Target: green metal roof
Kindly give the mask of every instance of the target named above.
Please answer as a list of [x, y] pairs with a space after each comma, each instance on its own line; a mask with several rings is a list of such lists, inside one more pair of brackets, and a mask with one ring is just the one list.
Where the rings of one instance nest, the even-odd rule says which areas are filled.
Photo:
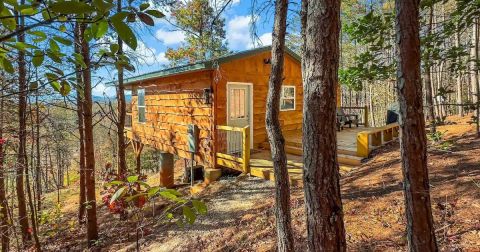
[[[271, 46], [263, 46], [265, 47], [260, 47], [223, 56], [218, 58], [190, 64], [169, 68], [164, 69], [128, 78], [123, 81], [125, 85], [131, 84], [142, 81], [183, 73], [191, 72], [201, 70], [206, 70], [213, 69], [212, 66], [249, 56], [254, 55], [258, 53], [271, 50]], [[287, 47], [285, 52], [300, 62], [301, 58], [297, 54]], [[113, 82], [109, 83], [113, 85]]]

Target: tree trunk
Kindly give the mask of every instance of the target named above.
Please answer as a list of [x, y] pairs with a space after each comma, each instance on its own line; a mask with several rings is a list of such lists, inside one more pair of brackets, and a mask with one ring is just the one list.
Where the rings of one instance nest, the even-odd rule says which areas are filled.
[[340, 18], [340, 0], [304, 0], [302, 4], [302, 33], [303, 38], [302, 69], [304, 93], [303, 122], [303, 148], [305, 201], [307, 218], [307, 242], [309, 251], [346, 251], [345, 230], [343, 220], [343, 213], [339, 181], [339, 168], [337, 158], [336, 119], [336, 88], [338, 84], [339, 44]]
[[[18, 54], [18, 86], [19, 94], [18, 117], [19, 124], [18, 133], [18, 142], [16, 177], [16, 188], [18, 207], [18, 219], [20, 224], [23, 244], [25, 245], [26, 241], [31, 240], [31, 236], [29, 230], [29, 224], [27, 214], [26, 202], [24, 188], [24, 171], [27, 164], [26, 155], [26, 118], [27, 96], [28, 89], [27, 88], [27, 75], [25, 57], [25, 53], [19, 49]], [[16, 29], [22, 30], [24, 23], [24, 17], [20, 15], [18, 18], [19, 21]], [[25, 35], [22, 31], [17, 37], [17, 42], [25, 42]], [[24, 0], [20, 1], [24, 4]]]
[[272, 35], [273, 39], [271, 53], [271, 71], [270, 75], [266, 109], [266, 126], [271, 152], [273, 162], [275, 181], [275, 210], [277, 238], [277, 251], [294, 251], [294, 243], [291, 225], [290, 198], [290, 189], [287, 165], [287, 159], [284, 147], [285, 141], [283, 136], [279, 119], [280, 97], [283, 78], [286, 24], [288, 5], [288, 0], [277, 0], [275, 3], [275, 14], [273, 31]]
[[[433, 94], [431, 76], [431, 59], [429, 54], [425, 60], [425, 69], [424, 76], [425, 90], [426, 96], [427, 114], [426, 118], [430, 121], [431, 133], [435, 133], [436, 132], [435, 117], [433, 99]], [[427, 29], [427, 35], [430, 35], [432, 29], [434, 9], [433, 4], [430, 7], [429, 17], [429, 21]]]
[[[457, 93], [456, 96], [458, 111], [458, 115], [462, 117], [464, 116], [464, 113], [462, 103], [463, 105], [462, 96], [462, 79], [461, 70], [458, 70], [458, 72], [456, 78]], [[460, 32], [461, 31], [457, 30], [456, 35], [456, 47], [460, 47]], [[461, 56], [457, 58], [457, 64], [462, 64], [460, 63], [462, 59]]]
[[[480, 87], [479, 70], [479, 66], [475, 64], [474, 66], [476, 79], [476, 94], [475, 92], [476, 98], [476, 125], [477, 137], [479, 137], [480, 139]], [[475, 29], [474, 38], [475, 62], [479, 63], [479, 29], [480, 25], [479, 24], [480, 20], [478, 17], [475, 21], [474, 28]]]
[[95, 178], [95, 159], [93, 135], [93, 130], [92, 95], [91, 72], [90, 47], [84, 36], [86, 25], [87, 24], [81, 23], [80, 28], [81, 52], [85, 63], [87, 67], [83, 70], [84, 98], [84, 123], [85, 145], [85, 182], [86, 192], [87, 226], [87, 236], [88, 246], [93, 247], [98, 239], [98, 234], [96, 210]]
[[[118, 111], [117, 133], [118, 149], [118, 173], [119, 177], [123, 176], [127, 173], [126, 154], [125, 127], [126, 105], [124, 90], [124, 71], [123, 66], [119, 65], [117, 66], [118, 72], [118, 84], [117, 89]], [[118, 42], [119, 48], [117, 56], [121, 56], [123, 53], [123, 41], [118, 36]], [[117, 0], [117, 11], [120, 12], [122, 11], [122, 0]]]
[[402, 163], [404, 182], [405, 210], [407, 218], [407, 233], [408, 245], [411, 251], [438, 251], [435, 237], [429, 190], [427, 163], [425, 122], [423, 110], [422, 87], [420, 65], [419, 11], [419, 0], [396, 0], [395, 6], [396, 10], [396, 27], [397, 41], [399, 50], [397, 76], [397, 90], [399, 99], [401, 135], [400, 139]]
[[40, 109], [38, 101], [38, 92], [35, 97], [36, 113], [36, 123], [35, 127], [36, 131], [36, 135], [35, 139], [36, 145], [36, 153], [35, 157], [36, 157], [35, 179], [36, 183], [37, 205], [37, 214], [41, 209], [41, 201], [42, 203], [41, 197], [42, 193], [41, 172], [41, 162], [40, 141], [40, 115], [39, 111]]
[[[4, 165], [4, 152], [3, 145], [4, 144], [0, 143], [0, 218], [0, 230], [1, 238], [2, 252], [9, 252], [9, 228], [10, 226], [8, 222], [8, 202], [6, 196], [6, 191], [5, 174], [3, 163]], [[3, 139], [4, 105], [4, 98], [0, 98], [0, 139]], [[3, 90], [0, 95], [3, 96]]]
[[[78, 129], [79, 133], [79, 185], [80, 189], [79, 196], [79, 201], [78, 218], [79, 224], [84, 224], [85, 222], [84, 218], [85, 216], [86, 189], [85, 184], [85, 146], [84, 125], [83, 108], [84, 104], [81, 93], [81, 88], [78, 87], [76, 96], [77, 106]], [[75, 43], [75, 53], [81, 53], [80, 38], [79, 39], [80, 28], [77, 22], [74, 29]], [[76, 66], [76, 77], [78, 86], [84, 88], [84, 85], [80, 66]]]

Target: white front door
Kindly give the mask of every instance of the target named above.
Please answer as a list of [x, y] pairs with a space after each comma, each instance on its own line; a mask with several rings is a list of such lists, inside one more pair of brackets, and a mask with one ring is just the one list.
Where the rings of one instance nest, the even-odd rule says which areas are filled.
[[[251, 112], [252, 101], [251, 86], [250, 84], [232, 83], [227, 83], [227, 126], [241, 127], [250, 126], [250, 130], [252, 128], [251, 121], [252, 117]], [[228, 152], [231, 153], [241, 152], [242, 144], [242, 138], [240, 132], [229, 132], [227, 136]]]

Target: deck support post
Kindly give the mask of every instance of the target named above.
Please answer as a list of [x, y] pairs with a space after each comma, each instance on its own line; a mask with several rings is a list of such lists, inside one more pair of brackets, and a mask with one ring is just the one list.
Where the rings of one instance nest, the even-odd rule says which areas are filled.
[[362, 131], [357, 134], [357, 156], [362, 157], [368, 157], [369, 153], [369, 133], [366, 131]]
[[173, 154], [166, 152], [161, 152], [159, 158], [159, 164], [160, 186], [163, 187], [168, 188], [172, 188], [174, 185], [174, 161]]
[[250, 128], [251, 127], [247, 126], [243, 128], [242, 132], [243, 142], [242, 140], [243, 145], [242, 147], [243, 171], [245, 174], [250, 173]]
[[369, 114], [368, 110], [368, 106], [365, 106], [364, 109], [364, 118], [365, 122], [364, 123], [364, 127], [369, 127], [369, 123], [368, 120], [369, 120], [368, 118]]
[[135, 140], [131, 142], [134, 150], [136, 161], [136, 171], [137, 175], [141, 175], [141, 153], [143, 149], [144, 144], [139, 141]]

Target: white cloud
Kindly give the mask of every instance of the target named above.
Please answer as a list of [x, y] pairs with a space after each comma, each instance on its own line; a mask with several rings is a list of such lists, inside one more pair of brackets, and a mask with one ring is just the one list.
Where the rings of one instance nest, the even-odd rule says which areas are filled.
[[166, 31], [162, 29], [160, 29], [156, 31], [155, 37], [161, 41], [167, 46], [171, 45], [175, 45], [185, 41], [185, 34], [181, 31]]
[[252, 17], [250, 16], [237, 16], [227, 22], [226, 37], [229, 45], [231, 49], [236, 50], [242, 50], [250, 47], [251, 41], [250, 28]]
[[112, 97], [116, 95], [116, 91], [114, 87], [110, 86], [106, 86], [105, 84], [101, 83], [97, 85], [92, 89], [92, 94], [95, 96], [105, 97], [104, 96], [108, 97]]
[[232, 4], [232, 6], [235, 5], [239, 4], [241, 0], [232, 0], [231, 6]]
[[[231, 49], [236, 50], [243, 50], [253, 48], [258, 46], [262, 46], [271, 45], [272, 38], [272, 34], [270, 32], [261, 34], [260, 36], [253, 41], [250, 29], [251, 27], [252, 16], [246, 15], [248, 16], [237, 16], [230, 20], [227, 24], [227, 33], [226, 37], [229, 45]], [[256, 16], [255, 18], [257, 18], [256, 22], [260, 22]]]
[[[168, 64], [168, 60], [165, 56], [164, 52], [157, 53], [157, 49], [148, 47], [141, 41], [139, 41], [137, 47], [135, 51], [136, 58], [140, 64], [144, 64], [151, 65], [156, 63], [163, 64]], [[133, 52], [130, 48], [126, 48], [128, 52]]]
[[[272, 43], [272, 33], [270, 32], [262, 34], [258, 38], [258, 40], [255, 45], [264, 46], [271, 45]], [[252, 42], [251, 47], [253, 47], [253, 43]]]

